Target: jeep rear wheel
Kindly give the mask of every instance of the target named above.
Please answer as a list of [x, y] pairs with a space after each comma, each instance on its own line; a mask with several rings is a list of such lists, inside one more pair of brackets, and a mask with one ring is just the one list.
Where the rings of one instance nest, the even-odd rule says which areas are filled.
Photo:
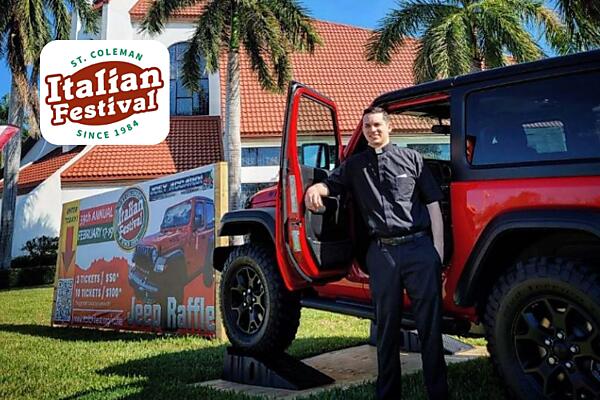
[[229, 256], [225, 263], [220, 286], [221, 302], [220, 306], [226, 333], [233, 346], [254, 354], [283, 351], [288, 347], [295, 337], [299, 325], [300, 315], [300, 303], [298, 294], [287, 290], [279, 273], [272, 249], [259, 245], [250, 244], [236, 248]]
[[600, 279], [590, 268], [562, 259], [535, 258], [519, 263], [499, 279], [489, 297], [484, 317], [489, 351], [498, 370], [517, 397], [523, 399], [600, 399]]

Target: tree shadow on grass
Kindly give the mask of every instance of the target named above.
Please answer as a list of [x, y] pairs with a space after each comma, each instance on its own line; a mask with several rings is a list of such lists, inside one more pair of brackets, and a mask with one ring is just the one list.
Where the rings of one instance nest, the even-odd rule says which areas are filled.
[[23, 334], [32, 336], [71, 341], [103, 342], [110, 341], [129, 341], [152, 340], [164, 337], [164, 335], [158, 335], [153, 333], [141, 332], [130, 332], [103, 330], [88, 328], [77, 328], [55, 327], [46, 325], [26, 324], [0, 324], [0, 332], [9, 332]]
[[[99, 371], [100, 375], [144, 378], [128, 385], [98, 390], [88, 390], [63, 399], [98, 398], [144, 399], [142, 400], [173, 398], [181, 399], [185, 398], [225, 400], [257, 399], [246, 395], [222, 392], [208, 387], [198, 386], [194, 384], [210, 380], [219, 379], [221, 376], [227, 343], [195, 350], [187, 350], [179, 352], [162, 354], [151, 357], [133, 360], [105, 368]], [[324, 338], [299, 338], [294, 341], [294, 356], [302, 358], [312, 355], [315, 349], [321, 349], [319, 353], [339, 348], [331, 343], [348, 343], [348, 337], [326, 337]], [[365, 338], [355, 338], [358, 343]]]

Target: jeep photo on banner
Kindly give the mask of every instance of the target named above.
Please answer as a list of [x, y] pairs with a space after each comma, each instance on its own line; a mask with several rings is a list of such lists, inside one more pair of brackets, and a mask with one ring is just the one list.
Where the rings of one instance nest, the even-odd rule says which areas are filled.
[[219, 172], [223, 165], [218, 163], [67, 203], [63, 207], [52, 320], [55, 325], [96, 327], [129, 330], [190, 332], [210, 336], [215, 334], [216, 327], [214, 274], [212, 257], [215, 241], [215, 201], [220, 183]]

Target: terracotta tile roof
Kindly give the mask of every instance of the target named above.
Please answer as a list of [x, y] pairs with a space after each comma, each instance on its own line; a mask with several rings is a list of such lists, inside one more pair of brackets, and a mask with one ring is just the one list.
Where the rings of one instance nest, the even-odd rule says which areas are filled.
[[[183, 19], [194, 18], [200, 15], [206, 6], [207, 0], [199, 0], [196, 4], [179, 10], [173, 14], [173, 17], [177, 19]], [[133, 20], [138, 20], [143, 19], [152, 4], [155, 0], [139, 0], [129, 11], [130, 15]]]
[[143, 180], [183, 171], [223, 160], [223, 154], [220, 130], [220, 117], [171, 117], [170, 133], [166, 140], [157, 145], [105, 146], [96, 146], [61, 174], [62, 182], [134, 180]]
[[[20, 170], [18, 184], [18, 193], [22, 194], [26, 193], [37, 186], [83, 150], [84, 146], [78, 146], [66, 153], [62, 153], [62, 148], [60, 147], [52, 151], [43, 157], [24, 168]], [[3, 188], [3, 182], [0, 180], [0, 192]]]
[[[366, 29], [318, 20], [314, 22], [323, 42], [312, 55], [305, 53], [297, 53], [292, 56], [293, 79], [308, 85], [335, 101], [338, 108], [340, 129], [346, 134], [350, 133], [356, 128], [363, 110], [380, 94], [413, 85], [412, 65], [417, 44], [417, 40], [408, 40], [395, 54], [390, 65], [382, 66], [366, 61], [364, 54], [364, 46], [372, 31]], [[246, 56], [242, 52], [241, 61], [241, 97], [242, 107], [241, 128], [243, 137], [272, 136], [280, 136], [283, 124], [286, 99], [286, 94], [273, 94], [262, 90]], [[404, 116], [395, 119], [394, 129], [401, 132], [416, 132], [429, 131], [431, 125], [412, 117]], [[222, 73], [221, 92], [222, 110], [225, 110], [226, 72], [226, 58], [224, 54], [221, 58], [221, 69]]]

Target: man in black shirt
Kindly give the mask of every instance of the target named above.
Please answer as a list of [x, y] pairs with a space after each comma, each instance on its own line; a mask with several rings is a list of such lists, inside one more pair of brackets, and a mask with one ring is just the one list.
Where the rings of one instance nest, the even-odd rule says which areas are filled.
[[405, 287], [410, 298], [421, 343], [424, 376], [429, 399], [447, 399], [448, 391], [441, 333], [441, 261], [443, 257], [443, 223], [439, 202], [442, 198], [441, 191], [419, 153], [411, 149], [397, 147], [391, 144], [389, 138], [390, 129], [389, 116], [382, 108], [366, 109], [363, 119], [363, 133], [369, 145], [367, 150], [352, 156], [333, 171], [325, 182], [316, 184], [308, 188], [305, 197], [305, 205], [311, 210], [316, 211], [323, 207], [322, 196], [334, 196], [349, 190], [366, 223], [371, 240], [366, 260], [373, 300], [376, 309], [378, 368], [377, 399], [400, 399], [400, 324], [402, 316], [403, 292]]

